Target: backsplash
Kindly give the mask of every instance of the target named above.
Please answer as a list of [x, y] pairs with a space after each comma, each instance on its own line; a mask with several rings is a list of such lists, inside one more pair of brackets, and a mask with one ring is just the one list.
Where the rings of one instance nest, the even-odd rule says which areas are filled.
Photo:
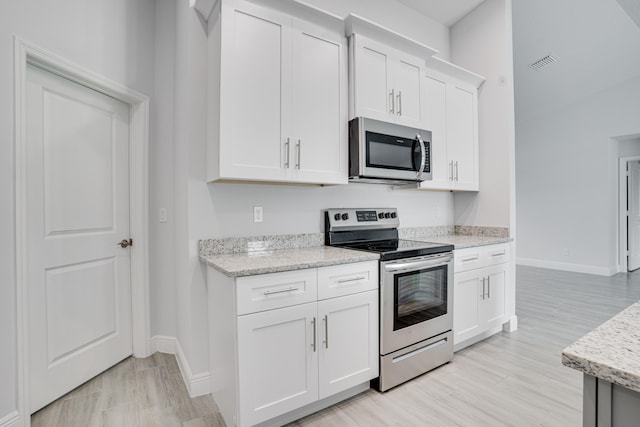
[[494, 227], [472, 226], [464, 226], [456, 225], [454, 228], [454, 234], [462, 235], [477, 236], [498, 237], [505, 238], [509, 238], [509, 228], [505, 227]]
[[[206, 258], [214, 255], [284, 249], [294, 249], [324, 246], [324, 233], [311, 233], [309, 234], [297, 234], [223, 238], [200, 240], [199, 245], [199, 251], [200, 257]], [[399, 237], [403, 239], [421, 239], [438, 236], [451, 235], [488, 236], [508, 238], [510, 229], [499, 227], [459, 226], [410, 227], [398, 229]]]

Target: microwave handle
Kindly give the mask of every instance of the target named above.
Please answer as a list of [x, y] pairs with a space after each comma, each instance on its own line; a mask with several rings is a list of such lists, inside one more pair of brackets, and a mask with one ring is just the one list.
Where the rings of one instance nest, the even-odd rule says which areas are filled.
[[416, 138], [420, 146], [421, 152], [421, 160], [420, 167], [416, 175], [418, 179], [420, 179], [424, 170], [426, 163], [426, 150], [425, 145], [423, 140], [419, 134], [418, 135], [417, 133]]

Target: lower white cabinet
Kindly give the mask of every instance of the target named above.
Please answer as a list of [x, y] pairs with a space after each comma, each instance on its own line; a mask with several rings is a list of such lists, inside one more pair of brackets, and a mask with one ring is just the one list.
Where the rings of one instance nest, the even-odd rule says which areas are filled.
[[508, 244], [501, 244], [458, 250], [454, 251], [454, 345], [457, 351], [468, 343], [474, 343], [473, 338], [482, 337], [487, 333], [500, 327], [506, 320], [506, 293], [509, 276], [508, 249]]
[[[236, 278], [228, 278], [209, 266], [208, 270], [211, 389], [227, 425], [249, 426], [264, 422], [367, 382], [378, 376], [378, 272], [377, 261]], [[299, 303], [309, 299], [309, 292], [315, 292], [312, 302]], [[237, 299], [252, 299], [252, 305]], [[249, 314], [246, 307], [252, 307]]]

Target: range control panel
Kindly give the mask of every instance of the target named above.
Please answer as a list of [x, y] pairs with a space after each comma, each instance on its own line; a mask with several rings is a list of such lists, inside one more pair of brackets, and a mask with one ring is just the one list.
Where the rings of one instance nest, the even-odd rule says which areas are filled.
[[364, 208], [360, 209], [350, 208], [328, 209], [325, 214], [325, 221], [329, 226], [329, 231], [362, 229], [385, 228], [397, 228], [399, 225], [398, 213], [396, 208]]

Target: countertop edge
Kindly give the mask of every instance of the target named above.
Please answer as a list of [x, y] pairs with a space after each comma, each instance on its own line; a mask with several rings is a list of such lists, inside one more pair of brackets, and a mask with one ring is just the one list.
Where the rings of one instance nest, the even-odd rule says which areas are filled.
[[586, 357], [577, 355], [563, 350], [562, 355], [562, 364], [567, 367], [597, 378], [629, 389], [640, 393], [640, 376], [609, 365], [609, 364], [588, 359]]

